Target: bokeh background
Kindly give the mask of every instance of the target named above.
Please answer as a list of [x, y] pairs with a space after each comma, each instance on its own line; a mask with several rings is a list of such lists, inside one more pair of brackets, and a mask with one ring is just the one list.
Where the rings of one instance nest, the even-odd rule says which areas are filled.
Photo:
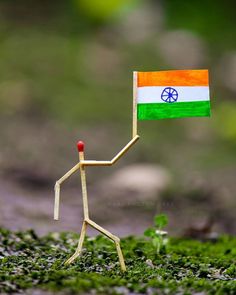
[[33, 227], [40, 235], [50, 231], [80, 231], [82, 217], [81, 186], [78, 172], [61, 187], [61, 220], [53, 222], [54, 182], [79, 161], [75, 143], [80, 139], [86, 143], [86, 159], [109, 160], [130, 140], [132, 120], [132, 71], [209, 68], [210, 81], [212, 117], [139, 122], [138, 129], [141, 140], [113, 167], [89, 168], [87, 176], [91, 217], [96, 222], [119, 235], [139, 234], [152, 223], [153, 216], [158, 213], [166, 213], [169, 218], [169, 232], [177, 236], [195, 229], [203, 231], [234, 234], [236, 230], [236, 196], [235, 192], [236, 162], [236, 36], [235, 1], [206, 0], [202, 1], [168, 0], [163, 1], [119, 0], [32, 1], [28, 0], [14, 1], [0, 0], [0, 166], [0, 226], [19, 230]]

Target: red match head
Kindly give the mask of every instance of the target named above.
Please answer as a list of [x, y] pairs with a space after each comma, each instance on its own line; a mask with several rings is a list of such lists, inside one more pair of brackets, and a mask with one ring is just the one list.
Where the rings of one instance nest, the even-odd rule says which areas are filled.
[[77, 146], [79, 152], [83, 152], [84, 150], [84, 142], [82, 141], [78, 141]]

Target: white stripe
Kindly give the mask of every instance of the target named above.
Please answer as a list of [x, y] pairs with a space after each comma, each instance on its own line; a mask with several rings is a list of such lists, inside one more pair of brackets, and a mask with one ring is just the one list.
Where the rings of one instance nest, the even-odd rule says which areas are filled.
[[[173, 95], [173, 98], [177, 98], [176, 102], [182, 102], [201, 101], [205, 101], [209, 100], [209, 87], [207, 86], [175, 86], [171, 87], [177, 91], [178, 95]], [[143, 87], [138, 87], [137, 92], [137, 102], [140, 103], [165, 103], [164, 99], [168, 99], [168, 94], [169, 90], [168, 89], [163, 93], [164, 89], [170, 87], [168, 86], [145, 86]], [[176, 92], [172, 93], [176, 94]], [[164, 95], [162, 99], [162, 95]]]

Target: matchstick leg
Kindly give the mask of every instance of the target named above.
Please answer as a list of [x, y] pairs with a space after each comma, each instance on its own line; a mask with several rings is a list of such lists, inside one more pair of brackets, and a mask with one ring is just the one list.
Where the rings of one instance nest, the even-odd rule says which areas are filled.
[[87, 225], [86, 221], [83, 221], [83, 223], [82, 227], [79, 241], [78, 246], [75, 252], [65, 263], [65, 264], [69, 264], [73, 262], [81, 253], [84, 240], [86, 232]]
[[85, 221], [94, 228], [106, 236], [114, 242], [115, 244], [118, 255], [120, 266], [122, 271], [126, 271], [126, 268], [124, 259], [120, 245], [120, 239], [116, 236], [111, 233], [94, 222], [92, 220], [88, 219]]
[[116, 241], [114, 241], [116, 246], [116, 249], [118, 254], [120, 266], [122, 271], [125, 272], [126, 270], [125, 262], [124, 259], [122, 251], [120, 246], [120, 242]]

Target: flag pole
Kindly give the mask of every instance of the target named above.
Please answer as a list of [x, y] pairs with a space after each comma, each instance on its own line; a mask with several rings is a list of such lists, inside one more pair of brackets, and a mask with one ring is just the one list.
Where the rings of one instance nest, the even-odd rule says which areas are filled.
[[137, 71], [134, 71], [133, 74], [133, 116], [132, 133], [132, 134], [133, 139], [136, 135], [137, 137]]

